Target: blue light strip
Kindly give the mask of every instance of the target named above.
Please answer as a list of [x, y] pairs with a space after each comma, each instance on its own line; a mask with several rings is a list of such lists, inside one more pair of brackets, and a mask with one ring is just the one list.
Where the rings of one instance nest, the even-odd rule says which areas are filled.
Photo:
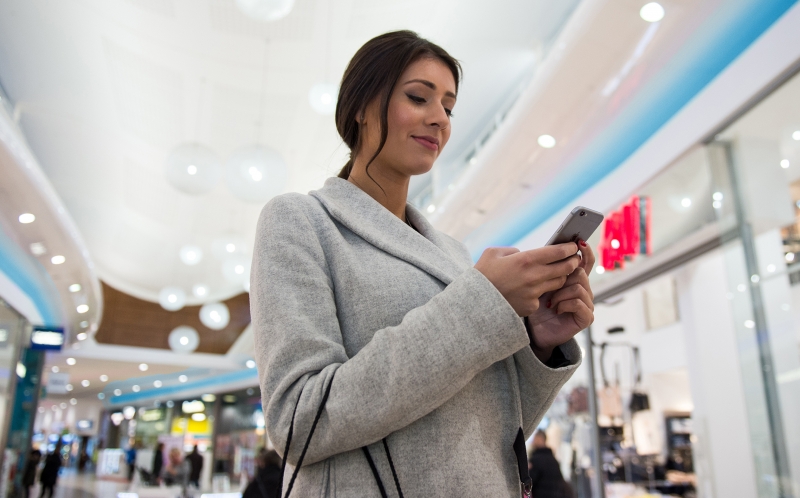
[[659, 74], [655, 75], [608, 127], [595, 138], [553, 181], [545, 190], [525, 205], [505, 222], [497, 221], [493, 227], [483, 226], [468, 236], [466, 242], [474, 259], [478, 258], [485, 248], [493, 246], [511, 246], [518, 242], [616, 169], [688, 103], [791, 7], [798, 0], [730, 0], [721, 4], [705, 24], [701, 25]]
[[227, 384], [237, 382], [253, 380], [256, 385], [258, 380], [257, 370], [254, 368], [226, 373], [180, 384], [154, 389], [143, 390], [137, 393], [124, 394], [120, 396], [113, 396], [107, 399], [107, 406], [113, 406], [127, 404], [134, 404], [143, 400], [158, 399], [164, 400], [181, 397], [181, 393], [202, 389], [210, 390], [210, 388], [219, 387], [223, 387]]
[[44, 323], [36, 325], [62, 326], [61, 307], [57, 288], [50, 275], [40, 263], [21, 249], [0, 226], [0, 270], [26, 294], [33, 302], [42, 318]]

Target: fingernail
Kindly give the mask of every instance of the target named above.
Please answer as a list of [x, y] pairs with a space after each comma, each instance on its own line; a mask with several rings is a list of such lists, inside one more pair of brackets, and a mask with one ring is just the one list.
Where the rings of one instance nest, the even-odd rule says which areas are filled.
[[579, 242], [582, 247], [586, 247], [587, 245], [586, 241], [582, 240], [579, 241]]
[[547, 309], [548, 308], [551, 308], [552, 302], [550, 301], [549, 300], [546, 304]]

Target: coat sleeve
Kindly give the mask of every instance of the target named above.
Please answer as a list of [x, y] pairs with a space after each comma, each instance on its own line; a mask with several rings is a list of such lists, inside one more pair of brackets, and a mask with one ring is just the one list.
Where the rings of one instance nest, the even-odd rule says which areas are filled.
[[321, 243], [305, 213], [303, 200], [282, 195], [266, 205], [259, 220], [251, 276], [251, 310], [257, 361], [268, 436], [280, 453], [283, 449], [296, 405], [296, 413], [291, 447], [286, 458], [291, 465], [296, 463], [328, 384], [333, 384], [303, 463], [309, 464], [373, 443], [433, 411], [461, 389], [480, 371], [528, 346], [527, 331], [507, 301], [481, 273], [471, 267], [427, 303], [407, 313], [399, 325], [376, 330], [370, 342], [351, 358], [347, 358], [337, 317], [332, 280]]
[[513, 355], [517, 369], [520, 389], [523, 426], [523, 432], [526, 438], [531, 436], [546, 412], [553, 403], [558, 392], [572, 375], [581, 363], [581, 353], [580, 348], [574, 338], [560, 346], [561, 350], [569, 364], [559, 368], [551, 368], [542, 363], [535, 355], [530, 346], [522, 349]]

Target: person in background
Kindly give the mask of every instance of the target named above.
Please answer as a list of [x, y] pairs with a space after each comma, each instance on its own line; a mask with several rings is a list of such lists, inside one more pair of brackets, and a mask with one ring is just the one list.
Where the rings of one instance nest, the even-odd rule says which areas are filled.
[[38, 465], [40, 464], [42, 453], [37, 449], [33, 449], [30, 453], [25, 468], [22, 479], [23, 493], [24, 498], [29, 498], [30, 492], [30, 488], [35, 482]]
[[268, 451], [262, 448], [259, 453], [256, 460], [257, 463], [256, 474], [243, 493], [242, 498], [279, 498], [281, 479], [281, 460], [278, 454], [273, 450]]
[[198, 446], [194, 445], [192, 452], [186, 457], [190, 465], [189, 483], [193, 485], [195, 488], [200, 489], [199, 480], [201, 474], [203, 463], [203, 457], [198, 452]]
[[179, 448], [172, 447], [169, 452], [167, 465], [163, 473], [164, 482], [167, 486], [176, 485], [186, 486], [189, 476], [188, 461], [182, 458], [181, 451]]
[[135, 442], [132, 438], [130, 441], [128, 450], [126, 452], [126, 462], [128, 466], [128, 481], [132, 480], [134, 475], [136, 463], [136, 456], [137, 452]]
[[163, 467], [163, 458], [164, 444], [160, 442], [157, 445], [154, 453], [152, 469], [152, 475], [153, 483], [157, 485], [160, 481], [160, 477]]
[[39, 498], [44, 498], [46, 492], [47, 494], [48, 498], [52, 498], [55, 485], [56, 485], [60, 468], [62, 464], [61, 452], [62, 444], [60, 440], [59, 440], [54, 449], [45, 459], [45, 463], [40, 475], [41, 490]]
[[529, 470], [532, 481], [532, 491], [531, 496], [534, 498], [572, 498], [573, 495], [572, 490], [568, 483], [563, 479], [558, 462], [555, 458], [551, 449], [547, 446], [545, 433], [541, 430], [537, 430], [534, 435], [533, 445], [534, 451], [529, 459]]

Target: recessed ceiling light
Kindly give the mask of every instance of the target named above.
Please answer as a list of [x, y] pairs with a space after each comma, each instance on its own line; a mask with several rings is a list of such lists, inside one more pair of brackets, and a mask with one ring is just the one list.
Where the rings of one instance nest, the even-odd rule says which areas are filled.
[[178, 378], [179, 382], [184, 383], [188, 381], [188, 377], [185, 375], [180, 375]]
[[76, 284], [71, 284], [69, 287], [69, 291], [73, 293], [79, 292], [81, 289], [82, 288], [80, 284], [74, 283]]
[[196, 165], [191, 164], [187, 166], [187, 173], [190, 175], [194, 175], [196, 174], [198, 170]]
[[686, 208], [690, 207], [692, 204], [692, 202], [690, 198], [686, 197], [681, 200], [681, 205]]
[[174, 402], [172, 400], [168, 400], [166, 403], [166, 405], [168, 408], [172, 408], [174, 406]]
[[81, 332], [76, 335], [77, 340], [82, 341], [88, 338], [88, 334], [84, 332]]
[[790, 166], [790, 161], [786, 159], [784, 159], [780, 161], [780, 164], [781, 168], [786, 169], [788, 169]]
[[65, 387], [65, 389], [69, 392], [71, 392], [74, 388], [72, 384], [67, 384]]
[[135, 393], [140, 391], [140, 386], [138, 385], [133, 385], [132, 387], [132, 391], [135, 392]]
[[790, 252], [785, 255], [785, 258], [787, 262], [793, 262], [795, 258], [795, 254]]
[[195, 297], [204, 297], [208, 294], [208, 289], [205, 285], [201, 284], [197, 284], [192, 287], [192, 292]]
[[208, 402], [210, 403], [215, 401], [216, 400], [216, 396], [213, 394], [204, 394], [201, 398], [204, 402]]
[[162, 387], [163, 384], [162, 383], [160, 380], [155, 380], [153, 383], [154, 387], [158, 388]]
[[198, 264], [202, 260], [203, 252], [199, 247], [191, 245], [187, 245], [180, 248], [179, 254], [181, 261], [185, 264], [191, 266]]
[[76, 363], [76, 359], [71, 357], [69, 358], [67, 358], [66, 361], [67, 365], [74, 366]]
[[432, 204], [427, 207], [427, 211], [428, 213], [432, 213], [435, 212], [436, 208], [437, 207], [433, 204]]
[[36, 218], [34, 217], [36, 216], [31, 213], [24, 213], [20, 215], [19, 215], [18, 219], [20, 223], [24, 224], [28, 224], [33, 222]]
[[747, 320], [744, 322], [744, 326], [747, 328], [754, 328], [755, 326], [755, 322], [752, 320]]
[[55, 265], [59, 265], [64, 263], [66, 258], [62, 255], [56, 255], [51, 258], [51, 263]]
[[714, 201], [712, 204], [713, 208], [718, 209], [719, 209], [723, 206], [722, 205], [721, 201]]
[[235, 244], [231, 243], [227, 243], [229, 244], [226, 244], [225, 248], [228, 253], [232, 253], [235, 252], [236, 248]]
[[82, 305], [77, 306], [76, 311], [81, 314], [88, 312], [89, 308], [89, 306], [85, 304], [80, 304]]
[[723, 194], [720, 192], [714, 192], [712, 196], [713, 200], [717, 201], [721, 201], [723, 198]]
[[81, 327], [85, 328], [89, 326], [89, 322], [84, 320], [85, 321], [81, 321], [80, 324]]
[[116, 396], [120, 396], [122, 393], [123, 392], [119, 389], [115, 389], [113, 392], [114, 395]]
[[539, 145], [545, 148], [551, 148], [556, 145], [556, 141], [554, 137], [550, 135], [545, 134], [538, 137], [537, 141]]
[[188, 345], [190, 341], [189, 337], [185, 336], [181, 336], [179, 340], [179, 341], [182, 346], [184, 346]]
[[665, 12], [664, 8], [660, 4], [656, 2], [652, 2], [643, 6], [640, 10], [640, 15], [642, 19], [648, 22], [657, 22], [663, 19]]
[[63, 410], [67, 408], [67, 404], [62, 402], [59, 406]]
[[605, 273], [605, 268], [602, 266], [597, 266], [596, 269], [596, 273], [601, 274]]
[[47, 251], [45, 247], [42, 243], [38, 242], [33, 242], [35, 243], [31, 243], [29, 247], [32, 254], [36, 256], [40, 256], [46, 253]]
[[105, 394], [101, 392], [102, 393], [98, 393], [97, 397], [99, 398], [97, 399], [103, 400], [105, 398]]
[[103, 374], [98, 378], [102, 381], [100, 382], [107, 382], [109, 378], [108, 377], [107, 375]]
[[85, 387], [89, 387], [90, 385], [90, 381], [88, 380], [82, 380], [81, 383], [82, 386]]
[[776, 267], [774, 264], [771, 264], [767, 265], [767, 271], [770, 273], [772, 273], [776, 271]]
[[251, 360], [247, 360], [245, 364], [248, 369], [252, 369], [256, 367], [256, 364], [254, 360], [250, 359]]
[[138, 368], [139, 368], [140, 371], [147, 371], [149, 367], [148, 366], [146, 363], [141, 363]]
[[193, 421], [201, 422], [206, 420], [206, 415], [203, 413], [192, 413], [191, 417]]
[[58, 373], [59, 371], [59, 367], [57, 366], [53, 366], [51, 369], [52, 372], [54, 373]]
[[242, 265], [237, 265], [233, 268], [237, 275], [238, 274], [240, 275], [244, 273], [244, 266]]
[[792, 138], [797, 141], [800, 141], [800, 130], [796, 130], [798, 131], [794, 131], [792, 135]]

